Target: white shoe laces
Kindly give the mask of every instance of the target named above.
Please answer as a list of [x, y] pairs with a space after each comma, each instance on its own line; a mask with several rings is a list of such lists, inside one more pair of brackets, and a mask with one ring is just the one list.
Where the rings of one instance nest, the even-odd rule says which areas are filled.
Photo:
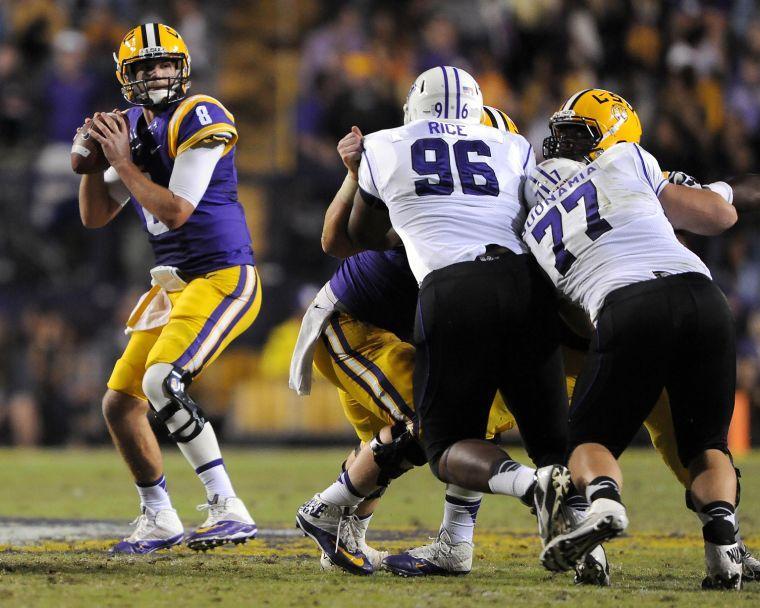
[[125, 539], [125, 540], [133, 542], [134, 541], [143, 539], [151, 532], [155, 525], [145, 513], [142, 513], [134, 519], [129, 525], [135, 525], [135, 529], [130, 536]]
[[208, 515], [206, 520], [202, 526], [207, 526], [211, 525], [220, 519], [224, 514], [226, 510], [226, 501], [211, 504], [207, 502], [196, 506], [196, 511], [208, 511]]
[[453, 546], [450, 541], [450, 538], [444, 529], [440, 529], [438, 535], [435, 537], [429, 537], [429, 540], [434, 541], [429, 544], [416, 550], [422, 555], [415, 555], [415, 557], [425, 557], [426, 552], [430, 554], [430, 559], [434, 560], [441, 556], [446, 557], [450, 557], [453, 550]]
[[355, 515], [344, 515], [339, 519], [336, 535], [335, 551], [337, 552], [341, 540], [343, 540], [347, 550], [352, 553], [358, 550], [358, 539], [361, 533], [359, 518]]

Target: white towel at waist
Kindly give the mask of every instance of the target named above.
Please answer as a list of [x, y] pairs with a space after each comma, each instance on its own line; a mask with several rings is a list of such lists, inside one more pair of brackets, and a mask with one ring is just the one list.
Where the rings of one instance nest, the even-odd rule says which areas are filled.
[[132, 311], [126, 325], [125, 333], [128, 335], [135, 331], [149, 330], [164, 326], [169, 321], [172, 305], [166, 291], [158, 285], [153, 285], [150, 290], [142, 295], [135, 307]]
[[290, 364], [289, 387], [294, 390], [300, 395], [309, 395], [311, 391], [313, 356], [316, 345], [330, 317], [339, 307], [338, 301], [327, 282], [318, 293], [304, 315]]

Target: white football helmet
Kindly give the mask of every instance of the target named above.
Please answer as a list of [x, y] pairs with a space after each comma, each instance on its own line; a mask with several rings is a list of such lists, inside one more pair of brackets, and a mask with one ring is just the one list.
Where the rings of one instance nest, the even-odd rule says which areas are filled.
[[440, 119], [475, 124], [480, 124], [483, 104], [482, 94], [479, 85], [471, 75], [462, 69], [451, 66], [439, 66], [430, 69], [419, 75], [411, 87], [404, 105], [404, 124], [420, 119]]
[[564, 184], [567, 180], [586, 167], [584, 163], [565, 158], [551, 158], [537, 165], [529, 174], [523, 188], [523, 196], [529, 210], [537, 204], [545, 201], [552, 191]]

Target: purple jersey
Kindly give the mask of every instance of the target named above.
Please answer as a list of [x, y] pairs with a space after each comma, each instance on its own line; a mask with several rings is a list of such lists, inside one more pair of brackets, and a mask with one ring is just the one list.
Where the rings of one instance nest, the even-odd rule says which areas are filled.
[[330, 280], [330, 287], [340, 302], [356, 319], [393, 332], [402, 339], [410, 339], [413, 330], [418, 291], [418, 285], [409, 267], [405, 251], [402, 246], [391, 250], [383, 251], [365, 251], [345, 259]]
[[147, 232], [154, 252], [156, 264], [173, 266], [190, 275], [199, 275], [229, 266], [254, 264], [253, 249], [243, 210], [237, 195], [237, 177], [234, 161], [235, 146], [237, 135], [233, 116], [215, 99], [202, 95], [196, 95], [175, 103], [156, 115], [151, 124], [146, 124], [141, 107], [133, 107], [126, 111], [130, 129], [133, 161], [157, 184], [168, 187], [176, 156], [199, 142], [212, 138], [226, 142], [224, 154], [215, 167], [208, 187], [195, 210], [181, 227], [171, 230], [146, 210], [132, 197], [131, 201]]

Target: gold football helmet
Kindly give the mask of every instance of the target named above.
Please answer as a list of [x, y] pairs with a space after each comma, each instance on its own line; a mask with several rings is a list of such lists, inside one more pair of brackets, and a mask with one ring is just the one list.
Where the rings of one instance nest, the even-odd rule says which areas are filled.
[[[186, 96], [190, 83], [191, 60], [187, 46], [177, 31], [167, 25], [156, 23], [145, 23], [130, 30], [124, 37], [114, 58], [116, 65], [116, 76], [122, 87], [122, 93], [127, 101], [135, 105], [146, 106], [159, 106], [182, 99]], [[169, 60], [177, 63], [177, 75], [169, 78], [150, 78], [136, 79], [137, 69], [142, 61]], [[149, 83], [166, 81], [166, 87], [155, 88]]]
[[515, 134], [519, 134], [518, 128], [510, 117], [506, 113], [499, 109], [491, 106], [484, 105], [481, 120], [481, 124], [492, 127]]
[[638, 116], [630, 103], [615, 93], [601, 89], [585, 89], [571, 96], [551, 118], [549, 124], [552, 135], [543, 140], [543, 152], [545, 159], [562, 157], [580, 161], [590, 162], [594, 160], [604, 151], [619, 142], [639, 142], [642, 134], [642, 129]]

